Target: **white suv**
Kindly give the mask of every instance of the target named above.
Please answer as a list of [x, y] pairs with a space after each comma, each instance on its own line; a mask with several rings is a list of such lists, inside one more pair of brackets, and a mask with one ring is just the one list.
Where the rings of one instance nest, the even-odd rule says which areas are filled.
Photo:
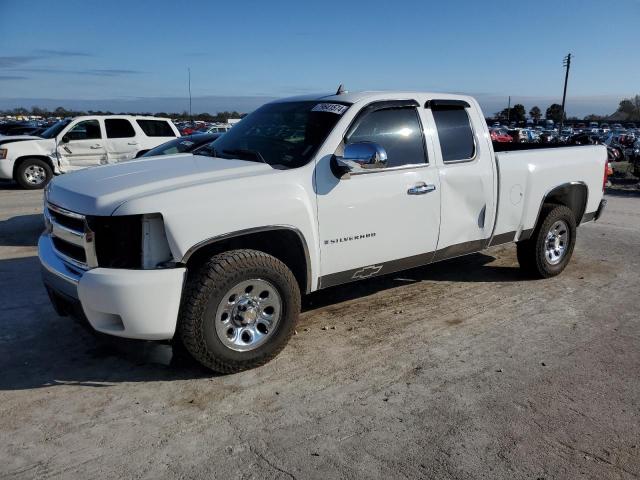
[[83, 116], [59, 121], [44, 132], [39, 137], [29, 136], [0, 137], [0, 179], [13, 179], [22, 187], [28, 189], [43, 188], [54, 175], [88, 167], [113, 163], [129, 160], [167, 141], [181, 135], [171, 120], [165, 118], [122, 115], [110, 115], [108, 116]]

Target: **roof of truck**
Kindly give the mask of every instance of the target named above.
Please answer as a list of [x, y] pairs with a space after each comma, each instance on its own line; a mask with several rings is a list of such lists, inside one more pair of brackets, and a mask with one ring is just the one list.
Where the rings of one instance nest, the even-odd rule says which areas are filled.
[[467, 95], [437, 92], [401, 91], [362, 91], [360, 92], [345, 92], [338, 95], [334, 93], [326, 93], [310, 94], [279, 99], [274, 101], [274, 103], [296, 101], [321, 101], [355, 103], [362, 101], [372, 101], [384, 99], [402, 99], [418, 97], [445, 99], [473, 100], [473, 98]]

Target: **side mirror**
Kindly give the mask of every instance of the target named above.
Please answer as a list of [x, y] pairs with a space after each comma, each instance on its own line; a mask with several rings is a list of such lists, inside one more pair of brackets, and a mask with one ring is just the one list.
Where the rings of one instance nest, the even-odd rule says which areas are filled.
[[69, 137], [65, 135], [65, 136], [62, 137], [61, 140], [62, 143], [67, 143], [71, 140], [70, 139]]
[[387, 165], [387, 154], [384, 148], [378, 144], [371, 142], [356, 142], [345, 146], [343, 155], [335, 157], [339, 166], [348, 173], [355, 173], [368, 170], [385, 168]]

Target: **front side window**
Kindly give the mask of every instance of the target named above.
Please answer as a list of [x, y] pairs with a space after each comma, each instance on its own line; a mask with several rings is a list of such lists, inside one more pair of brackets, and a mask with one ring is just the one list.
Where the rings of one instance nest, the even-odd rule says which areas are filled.
[[386, 150], [388, 163], [387, 168], [418, 164], [424, 164], [426, 160], [422, 128], [416, 108], [412, 107], [404, 107], [400, 108], [389, 108], [371, 111], [358, 119], [346, 137], [346, 144], [358, 142], [375, 142]]
[[299, 101], [297, 102], [279, 102], [267, 104], [247, 116], [239, 123], [201, 151], [203, 155], [210, 155], [220, 158], [245, 160], [263, 162], [280, 169], [296, 168], [308, 164], [343, 114], [349, 107], [348, 105], [313, 101]]
[[128, 138], [135, 137], [135, 132], [133, 127], [129, 121], [125, 119], [105, 119], [105, 125], [107, 136], [107, 138]]
[[86, 121], [81, 121], [71, 128], [65, 135], [70, 141], [83, 140], [98, 139], [102, 138], [100, 126], [98, 120], [84, 120]]
[[[469, 160], [475, 156], [475, 145], [473, 133], [468, 115], [465, 109], [461, 107], [441, 106], [431, 108], [432, 110], [438, 134], [443, 159], [444, 163]], [[497, 132], [500, 134], [506, 134], [506, 132]]]
[[143, 131], [148, 137], [176, 137], [175, 132], [171, 128], [167, 121], [159, 120], [136, 120], [136, 121]]

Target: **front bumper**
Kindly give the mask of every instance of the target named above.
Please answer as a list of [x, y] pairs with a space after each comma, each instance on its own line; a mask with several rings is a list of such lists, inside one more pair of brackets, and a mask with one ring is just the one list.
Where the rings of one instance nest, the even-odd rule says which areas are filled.
[[77, 270], [61, 260], [55, 252], [50, 237], [44, 233], [38, 241], [38, 252], [41, 264], [43, 280], [58, 313], [70, 310], [63, 305], [80, 304], [82, 312], [92, 327], [99, 332], [122, 337], [149, 340], [160, 340], [172, 338], [175, 332], [183, 285], [186, 273], [186, 268], [177, 268], [150, 270], [139, 270], [96, 268], [87, 271]]
[[13, 179], [13, 170], [15, 162], [14, 160], [7, 158], [3, 159], [0, 159], [0, 179]]

